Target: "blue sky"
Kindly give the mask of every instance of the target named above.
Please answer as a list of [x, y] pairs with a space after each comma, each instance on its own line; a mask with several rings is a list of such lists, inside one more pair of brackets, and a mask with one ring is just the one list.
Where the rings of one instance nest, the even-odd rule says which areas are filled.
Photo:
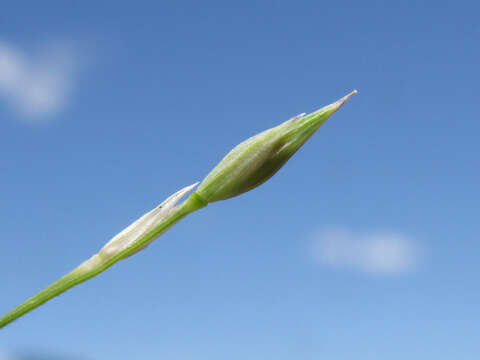
[[234, 145], [301, 112], [311, 112], [358, 88], [358, 93], [266, 184], [240, 197], [213, 204], [185, 219], [144, 251], [55, 299], [0, 331], [0, 360], [69, 359], [91, 360], [159, 358], [166, 360], [214, 359], [478, 359], [480, 326], [478, 186], [480, 179], [478, 134], [480, 130], [478, 110], [480, 7], [475, 1], [443, 1], [389, 2], [381, 1], [213, 2], [143, 2], [129, 5], [116, 2], [20, 2], [2, 4], [0, 44], [0, 235], [2, 239], [0, 312], [6, 312], [83, 261], [128, 224], [180, 188], [201, 180]]

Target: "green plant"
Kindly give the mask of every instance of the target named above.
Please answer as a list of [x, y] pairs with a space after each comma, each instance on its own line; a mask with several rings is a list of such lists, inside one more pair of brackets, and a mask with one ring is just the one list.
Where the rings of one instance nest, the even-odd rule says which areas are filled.
[[186, 187], [171, 196], [157, 207], [141, 217], [113, 238], [97, 253], [66, 275], [62, 277], [0, 318], [0, 328], [4, 326], [70, 288], [99, 274], [120, 260], [132, 255], [148, 246], [152, 241], [184, 217], [210, 203], [230, 198], [248, 191], [260, 185], [274, 175], [303, 144], [315, 133], [318, 128], [357, 91], [353, 91], [343, 98], [308, 115], [301, 114], [275, 127], [253, 136], [236, 146], [207, 176], [185, 201], [177, 205], [178, 201], [194, 188], [198, 183]]

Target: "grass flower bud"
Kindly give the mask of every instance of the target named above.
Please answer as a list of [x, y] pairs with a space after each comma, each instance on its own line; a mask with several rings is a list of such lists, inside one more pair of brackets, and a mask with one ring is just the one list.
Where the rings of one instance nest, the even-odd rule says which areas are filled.
[[208, 203], [227, 199], [244, 193], [260, 185], [274, 175], [303, 144], [315, 133], [318, 128], [352, 96], [358, 92], [354, 90], [343, 98], [308, 115], [300, 114], [275, 127], [260, 133], [246, 140], [238, 145], [225, 156], [221, 161], [207, 176], [202, 182], [195, 193]]

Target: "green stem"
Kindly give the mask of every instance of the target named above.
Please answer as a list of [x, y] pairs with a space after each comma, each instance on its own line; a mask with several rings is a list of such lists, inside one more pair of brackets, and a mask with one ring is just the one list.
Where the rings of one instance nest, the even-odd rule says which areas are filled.
[[206, 206], [208, 204], [194, 191], [184, 202], [174, 208], [171, 214], [159, 224], [140, 238], [135, 243], [119, 252], [113, 256], [107, 258], [98, 253], [94, 255], [69, 273], [59, 279], [19, 305], [0, 318], [0, 329], [8, 324], [51, 299], [59, 295], [69, 289], [99, 274], [120, 260], [136, 252], [167, 230], [180, 220], [189, 214], [197, 210]]

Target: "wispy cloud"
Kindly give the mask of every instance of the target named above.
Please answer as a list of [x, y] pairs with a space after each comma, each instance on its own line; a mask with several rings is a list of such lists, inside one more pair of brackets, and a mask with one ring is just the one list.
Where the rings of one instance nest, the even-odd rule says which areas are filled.
[[33, 122], [43, 121], [62, 111], [68, 103], [78, 65], [74, 50], [65, 44], [48, 44], [40, 48], [39, 51], [27, 53], [5, 42], [0, 41], [0, 100], [11, 107], [21, 119]]
[[414, 270], [419, 261], [419, 249], [414, 240], [410, 237], [397, 232], [379, 231], [360, 233], [355, 233], [344, 228], [336, 228], [322, 230], [315, 232], [313, 238], [313, 256], [318, 263], [333, 268], [344, 268], [371, 273], [401, 273]]

